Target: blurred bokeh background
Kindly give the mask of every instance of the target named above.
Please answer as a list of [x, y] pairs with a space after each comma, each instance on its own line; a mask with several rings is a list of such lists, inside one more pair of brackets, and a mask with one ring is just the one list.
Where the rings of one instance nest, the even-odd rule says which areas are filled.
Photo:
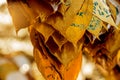
[[[28, 28], [20, 30], [16, 35], [16, 31], [12, 22], [12, 20], [7, 8], [7, 5], [6, 0], [0, 0], [0, 80], [45, 80], [42, 76], [40, 72], [38, 70], [35, 61], [34, 63], [33, 52], [33, 47], [30, 40], [28, 30]], [[94, 63], [90, 62], [83, 54], [82, 67], [82, 68], [80, 72], [77, 80], [105, 80], [105, 79], [100, 73], [96, 67]]]

